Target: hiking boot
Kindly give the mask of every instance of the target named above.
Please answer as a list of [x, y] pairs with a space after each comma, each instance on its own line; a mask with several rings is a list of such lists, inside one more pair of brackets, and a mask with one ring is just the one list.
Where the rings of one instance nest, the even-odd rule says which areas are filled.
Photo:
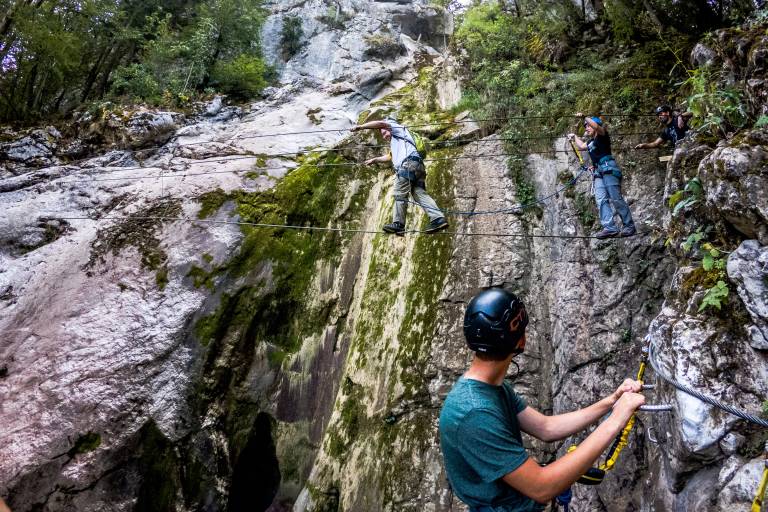
[[394, 234], [398, 236], [404, 236], [405, 232], [405, 225], [400, 222], [393, 222], [383, 226], [383, 231], [387, 233]]
[[617, 236], [621, 233], [617, 230], [602, 229], [602, 230], [598, 232], [593, 235], [595, 238], [601, 239], [605, 239], [615, 237]]
[[624, 237], [630, 237], [636, 234], [636, 229], [633, 225], [629, 227], [624, 227], [621, 231], [621, 236]]
[[425, 233], [434, 233], [446, 229], [449, 225], [444, 217], [440, 217], [431, 221], [429, 225], [425, 231]]

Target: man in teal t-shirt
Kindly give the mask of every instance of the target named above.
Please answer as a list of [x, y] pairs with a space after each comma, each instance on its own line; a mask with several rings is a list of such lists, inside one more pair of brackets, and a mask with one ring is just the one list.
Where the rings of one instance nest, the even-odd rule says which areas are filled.
[[[543, 510], [545, 504], [570, 486], [589, 468], [623, 428], [636, 409], [645, 402], [639, 393], [642, 383], [628, 379], [612, 394], [589, 407], [557, 416], [545, 416], [527, 405], [504, 379], [513, 357], [523, 352], [528, 319], [524, 304], [514, 295], [496, 287], [479, 293], [468, 304], [464, 322], [464, 332], [469, 347], [475, 354], [469, 369], [456, 383], [446, 398], [440, 417], [440, 441], [449, 482], [456, 496], [470, 506], [470, 512], [529, 512]], [[521, 431], [547, 442], [562, 439], [582, 430], [612, 410], [611, 415], [573, 451], [549, 465], [541, 467], [529, 457], [523, 445]]]

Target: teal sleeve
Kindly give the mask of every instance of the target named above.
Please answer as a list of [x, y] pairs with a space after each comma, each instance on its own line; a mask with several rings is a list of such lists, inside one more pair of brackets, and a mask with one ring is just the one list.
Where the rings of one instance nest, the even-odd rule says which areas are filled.
[[515, 394], [514, 397], [514, 409], [517, 414], [521, 413], [521, 412], [527, 408], [527, 404], [523, 398], [519, 395]]
[[512, 407], [516, 414], [521, 413], [527, 406], [527, 404], [523, 398], [519, 394], [515, 393], [512, 385], [506, 380], [503, 385], [505, 389], [507, 400], [511, 402]]
[[509, 429], [508, 422], [496, 411], [481, 409], [472, 411], [463, 419], [458, 429], [458, 438], [462, 440], [458, 446], [465, 461], [480, 478], [484, 482], [493, 482], [520, 467], [528, 458], [527, 452], [521, 443]]

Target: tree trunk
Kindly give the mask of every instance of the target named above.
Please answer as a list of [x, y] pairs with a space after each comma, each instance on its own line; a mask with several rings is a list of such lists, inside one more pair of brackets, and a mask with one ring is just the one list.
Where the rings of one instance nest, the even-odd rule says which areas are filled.
[[54, 112], [58, 112], [60, 110], [61, 104], [66, 94], [66, 87], [61, 89], [61, 91], [56, 100], [54, 103], [52, 111]]
[[0, 37], [5, 35], [9, 32], [13, 22], [14, 13], [24, 4], [34, 7], [38, 7], [44, 0], [17, 0], [8, 10], [0, 21]]
[[50, 76], [50, 71], [45, 71], [42, 76], [36, 88], [37, 89], [34, 95], [34, 98], [30, 110], [34, 113], [40, 113], [42, 109], [41, 108], [43, 101], [43, 96], [48, 79]]
[[83, 87], [83, 91], [81, 97], [81, 102], [86, 101], [98, 76], [99, 69], [104, 59], [108, 53], [108, 50], [102, 50], [88, 74], [85, 82]]
[[648, 0], [643, 0], [643, 5], [646, 11], [649, 15], [654, 24], [660, 29], [663, 30], [664, 28], [655, 11]]
[[3, 43], [3, 45], [0, 49], [0, 62], [2, 62], [8, 54], [16, 41], [16, 37], [11, 36], [7, 42]]
[[31, 110], [34, 99], [34, 86], [37, 79], [38, 63], [35, 63], [32, 67], [25, 83], [24, 88], [24, 92], [23, 97], [25, 108], [24, 117], [26, 118]]
[[12, 24], [13, 17], [16, 11], [22, 4], [26, 3], [26, 0], [18, 0], [13, 3], [0, 21], [0, 36], [5, 36], [9, 31]]
[[95, 96], [98, 98], [102, 97], [106, 91], [111, 73], [119, 64], [121, 58], [120, 45], [116, 47], [111, 47], [108, 51], [105, 59], [107, 63], [105, 66], [97, 87]]

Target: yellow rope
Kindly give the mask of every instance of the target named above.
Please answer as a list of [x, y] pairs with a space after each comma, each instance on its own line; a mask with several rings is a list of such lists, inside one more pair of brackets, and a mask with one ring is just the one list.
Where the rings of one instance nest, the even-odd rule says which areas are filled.
[[582, 166], [585, 163], [583, 158], [581, 152], [579, 152], [575, 145], [573, 140], [569, 139], [570, 144], [580, 163]]
[[[620, 453], [628, 444], [629, 435], [635, 423], [635, 415], [633, 414], [630, 418], [627, 424], [615, 441], [604, 463], [598, 467], [605, 472], [613, 469]], [[645, 357], [641, 361], [636, 380], [640, 381], [642, 385], [646, 364]]]
[[[761, 481], [754, 499], [752, 503], [751, 512], [761, 512], [762, 508], [763, 499], [768, 481], [768, 459], [766, 459], [767, 463], [765, 467], [763, 472]], [[766, 455], [768, 458], [768, 453]]]

